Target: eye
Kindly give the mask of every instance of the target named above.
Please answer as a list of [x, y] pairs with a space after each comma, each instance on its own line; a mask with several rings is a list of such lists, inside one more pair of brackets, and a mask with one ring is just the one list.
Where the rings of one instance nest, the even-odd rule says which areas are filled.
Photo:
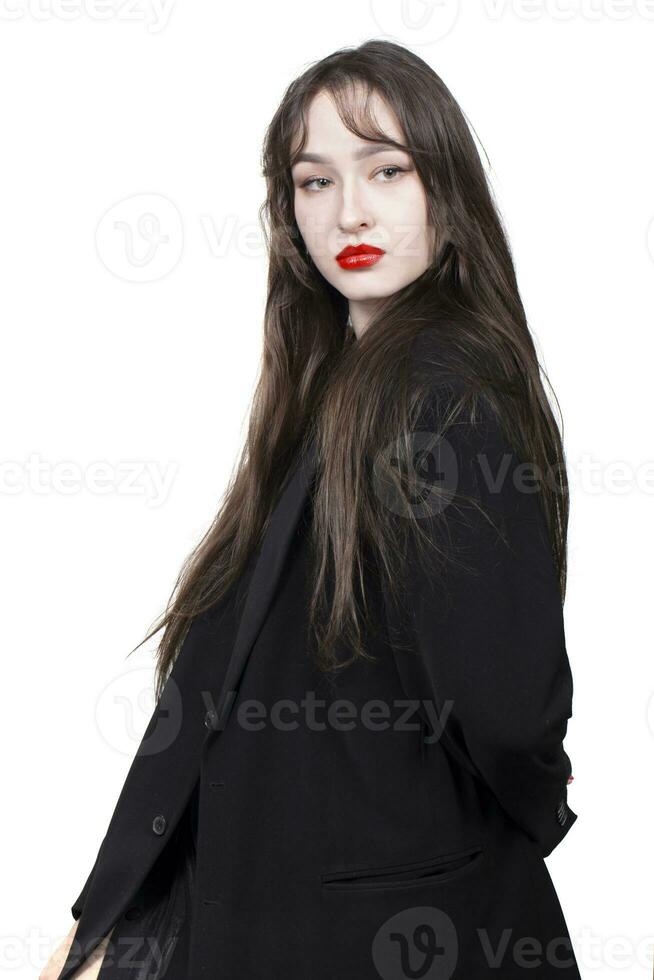
[[[398, 166], [392, 165], [394, 166], [387, 166], [380, 169], [375, 176], [381, 173], [385, 173], [389, 171], [393, 172], [392, 176], [398, 173], [404, 173], [405, 169]], [[384, 180], [381, 182], [394, 182], [391, 180]]]
[[[310, 188], [311, 185], [318, 181], [329, 182], [328, 178], [320, 177], [314, 177], [309, 179], [301, 184], [301, 188]], [[318, 191], [321, 188], [317, 188]]]

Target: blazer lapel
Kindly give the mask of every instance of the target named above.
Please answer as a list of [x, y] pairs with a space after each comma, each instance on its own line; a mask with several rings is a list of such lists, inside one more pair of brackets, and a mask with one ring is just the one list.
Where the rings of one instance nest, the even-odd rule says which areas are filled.
[[305, 454], [301, 456], [286, 485], [272, 514], [252, 576], [232, 653], [221, 690], [217, 700], [218, 715], [214, 729], [223, 729], [228, 719], [238, 690], [238, 686], [250, 654], [268, 612], [283, 569], [284, 563], [300, 519], [317, 463], [316, 441], [312, 439]]

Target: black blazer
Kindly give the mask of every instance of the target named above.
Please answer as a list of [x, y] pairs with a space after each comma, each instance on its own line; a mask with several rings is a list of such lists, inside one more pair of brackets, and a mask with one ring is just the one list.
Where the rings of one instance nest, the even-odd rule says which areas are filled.
[[[447, 547], [458, 560], [443, 579], [425, 574], [412, 555], [405, 602], [396, 607], [370, 580], [370, 599], [383, 625], [370, 640], [378, 662], [357, 664], [341, 673], [330, 696], [361, 707], [381, 702], [382, 712], [346, 731], [322, 731], [301, 724], [291, 735], [269, 725], [254, 733], [235, 721], [235, 708], [247, 698], [294, 701], [320, 684], [302, 650], [306, 594], [306, 519], [310, 511], [315, 449], [300, 459], [283, 488], [260, 550], [237, 588], [192, 624], [130, 769], [94, 865], [72, 910], [80, 925], [59, 980], [68, 980], [111, 926], [142, 903], [143, 887], [197, 789], [200, 835], [189, 976], [299, 980], [518, 977], [580, 978], [563, 913], [544, 861], [578, 819], [566, 801], [571, 764], [562, 744], [572, 707], [572, 682], [555, 570], [537, 497], [521, 491], [510, 477], [518, 461], [486, 402], [480, 425], [460, 425], [447, 434], [446, 451], [457, 469], [456, 489], [481, 501], [490, 520], [457, 496], [447, 510]], [[496, 474], [504, 457], [510, 468], [498, 494], [490, 492], [485, 476]], [[420, 428], [432, 432], [442, 407], [437, 392]], [[443, 528], [441, 517], [427, 506], [425, 527], [436, 541]], [[393, 726], [378, 724], [389, 705]], [[448, 462], [438, 454], [436, 471]]]

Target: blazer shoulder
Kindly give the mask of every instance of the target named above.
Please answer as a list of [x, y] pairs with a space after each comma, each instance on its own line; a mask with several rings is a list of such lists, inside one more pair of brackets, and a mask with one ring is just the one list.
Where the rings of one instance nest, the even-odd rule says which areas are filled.
[[443, 435], [446, 430], [455, 437], [475, 438], [487, 441], [492, 435], [495, 442], [507, 442], [496, 391], [463, 362], [458, 364], [446, 353], [444, 343], [437, 331], [423, 330], [412, 344], [409, 361], [409, 384], [412, 419], [414, 429], [438, 430]]
[[408, 356], [408, 380], [411, 388], [442, 398], [449, 396], [460, 398], [471, 403], [479, 402], [479, 412], [487, 416], [496, 417], [493, 407], [493, 387], [489, 378], [484, 380], [479, 364], [475, 366], [470, 355], [458, 349], [452, 338], [452, 332], [445, 323], [434, 326], [425, 327], [412, 339]]

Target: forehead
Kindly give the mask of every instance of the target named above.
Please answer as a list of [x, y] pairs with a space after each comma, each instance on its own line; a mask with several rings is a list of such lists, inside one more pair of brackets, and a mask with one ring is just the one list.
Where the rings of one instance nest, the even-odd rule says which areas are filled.
[[[306, 113], [307, 137], [303, 151], [309, 153], [323, 154], [333, 159], [350, 159], [357, 150], [369, 146], [368, 141], [362, 139], [346, 127], [340, 116], [336, 105], [329, 93], [322, 91], [316, 95], [310, 104]], [[394, 113], [386, 101], [373, 91], [368, 99], [368, 109], [373, 119], [387, 137], [402, 142], [404, 137]], [[363, 120], [364, 96], [360, 91], [353, 95], [351, 103], [356, 110], [356, 118]], [[299, 133], [293, 147], [293, 153], [299, 142]]]

